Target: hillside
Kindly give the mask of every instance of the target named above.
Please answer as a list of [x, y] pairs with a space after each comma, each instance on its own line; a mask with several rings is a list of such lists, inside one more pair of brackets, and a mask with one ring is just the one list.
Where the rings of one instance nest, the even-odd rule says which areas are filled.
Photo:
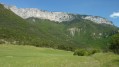
[[119, 56], [112, 53], [97, 53], [91, 56], [73, 56], [73, 52], [66, 51], [53, 49], [49, 48], [39, 48], [31, 46], [24, 46], [3, 44], [4, 45], [0, 45], [0, 67], [119, 67]]
[[10, 43], [15, 42], [21, 43], [20, 42], [21, 40], [21, 42], [25, 39], [30, 39], [31, 36], [32, 38], [32, 34], [29, 33], [31, 32], [30, 29], [31, 25], [25, 20], [15, 14], [9, 10], [4, 8], [3, 5], [0, 4], [0, 32], [1, 30], [0, 35], [1, 43], [2, 41], [5, 42], [9, 42], [7, 43], [12, 42]]
[[[67, 21], [62, 21], [62, 23], [60, 23], [57, 21], [52, 20], [48, 19], [44, 19], [36, 17], [31, 17], [31, 14], [29, 18], [24, 18], [14, 12], [11, 9], [5, 8], [1, 3], [0, 8], [0, 42], [3, 43], [21, 44], [22, 45], [33, 45], [39, 47], [49, 47], [61, 49], [68, 50], [72, 50], [76, 48], [106, 48], [108, 44], [109, 37], [114, 34], [118, 32], [118, 28], [114, 26], [111, 22], [107, 22], [107, 19], [105, 22], [107, 23], [97, 23], [93, 22], [96, 20], [85, 19], [87, 18], [81, 18], [85, 16], [83, 15], [79, 15], [71, 14], [69, 15], [73, 16], [73, 20]], [[106, 20], [103, 17], [102, 21]], [[62, 17], [60, 18], [64, 17], [65, 13]], [[68, 17], [70, 16], [66, 14]], [[58, 19], [61, 20], [63, 19]], [[110, 24], [107, 24], [108, 23]]]

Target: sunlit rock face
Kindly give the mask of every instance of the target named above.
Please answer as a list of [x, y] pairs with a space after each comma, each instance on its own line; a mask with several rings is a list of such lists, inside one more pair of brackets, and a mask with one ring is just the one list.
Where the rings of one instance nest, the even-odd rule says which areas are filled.
[[[3, 4], [5, 8], [10, 9], [12, 11], [16, 14], [24, 19], [26, 19], [32, 17], [42, 19], [47, 19], [51, 21], [60, 22], [58, 23], [65, 21], [71, 21], [76, 18], [75, 15], [67, 13], [61, 12], [50, 12], [42, 10], [36, 9], [38, 8], [18, 8], [15, 6], [10, 6]], [[88, 16], [83, 16], [80, 18], [92, 21], [99, 24], [104, 24], [102, 23], [106, 24], [113, 25], [112, 22], [107, 20], [107, 19], [97, 16], [93, 16], [87, 15]]]
[[94, 22], [100, 24], [104, 24], [102, 23], [106, 24], [113, 25], [111, 21], [109, 21], [106, 19], [101, 17], [95, 16], [86, 16], [81, 18], [86, 19]]
[[43, 19], [48, 19], [49, 20], [58, 22], [69, 21], [73, 20], [74, 18], [71, 14], [62, 12], [50, 12], [42, 10], [40, 10], [36, 8], [17, 8], [16, 6], [12, 6], [4, 5], [5, 8], [9, 9], [19, 16], [25, 19], [32, 17]]
[[68, 30], [73, 37], [77, 31], [78, 32], [80, 33], [81, 29], [79, 29], [75, 27], [71, 28], [68, 29]]

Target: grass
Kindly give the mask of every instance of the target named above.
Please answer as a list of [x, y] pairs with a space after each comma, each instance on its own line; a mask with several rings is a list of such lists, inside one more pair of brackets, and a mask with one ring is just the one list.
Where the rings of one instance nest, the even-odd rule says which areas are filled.
[[119, 56], [112, 53], [98, 53], [94, 55], [90, 56], [73, 56], [73, 52], [60, 50], [49, 48], [39, 48], [31, 46], [14, 45], [0, 45], [0, 67], [119, 67]]

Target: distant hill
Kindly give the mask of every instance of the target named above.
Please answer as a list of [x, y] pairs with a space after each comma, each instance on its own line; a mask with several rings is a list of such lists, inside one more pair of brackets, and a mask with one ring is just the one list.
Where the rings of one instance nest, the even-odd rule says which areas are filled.
[[17, 8], [15, 6], [15, 8], [3, 5], [4, 4], [0, 4], [0, 43], [8, 43], [24, 45], [32, 45], [40, 47], [49, 47], [61, 49], [68, 50], [72, 50], [76, 48], [106, 48], [108, 45], [108, 41], [110, 38], [110, 36], [118, 32], [118, 28], [115, 26], [114, 26], [112, 22], [107, 20], [107, 19], [101, 17], [84, 15], [73, 14], [58, 12], [52, 12], [44, 11], [36, 9], [31, 8], [33, 9]]

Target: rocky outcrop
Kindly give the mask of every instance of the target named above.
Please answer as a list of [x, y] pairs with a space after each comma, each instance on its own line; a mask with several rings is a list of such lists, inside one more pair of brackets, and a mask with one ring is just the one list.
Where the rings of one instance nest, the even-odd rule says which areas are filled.
[[101, 17], [95, 16], [84, 16], [81, 18], [86, 19], [92, 21], [99, 24], [104, 24], [102, 23], [106, 24], [113, 25], [111, 21], [109, 21], [106, 19]]
[[[5, 8], [9, 9], [19, 16], [23, 18], [24, 19], [26, 19], [32, 17], [42, 19], [47, 19], [51, 21], [61, 22], [66, 21], [70, 21], [76, 18], [75, 15], [69, 14], [70, 13], [58, 12], [50, 12], [42, 10], [40, 10], [36, 8], [18, 8], [15, 6], [10, 6], [3, 4]], [[106, 24], [113, 25], [111, 21], [108, 21], [107, 19], [100, 17], [96, 16], [92, 16], [88, 15], [87, 16], [83, 16], [80, 18], [92, 21], [99, 24], [104, 24], [102, 23]]]
[[81, 29], [79, 29], [75, 27], [71, 28], [68, 29], [68, 30], [73, 37], [77, 31], [78, 33], [79, 31], [79, 34]]
[[12, 6], [4, 5], [5, 8], [9, 9], [19, 16], [25, 19], [32, 17], [43, 19], [48, 19], [52, 21], [61, 22], [66, 21], [70, 21], [74, 19], [74, 17], [70, 14], [62, 12], [50, 12], [42, 10], [40, 10], [36, 8], [17, 8], [16, 6]]

